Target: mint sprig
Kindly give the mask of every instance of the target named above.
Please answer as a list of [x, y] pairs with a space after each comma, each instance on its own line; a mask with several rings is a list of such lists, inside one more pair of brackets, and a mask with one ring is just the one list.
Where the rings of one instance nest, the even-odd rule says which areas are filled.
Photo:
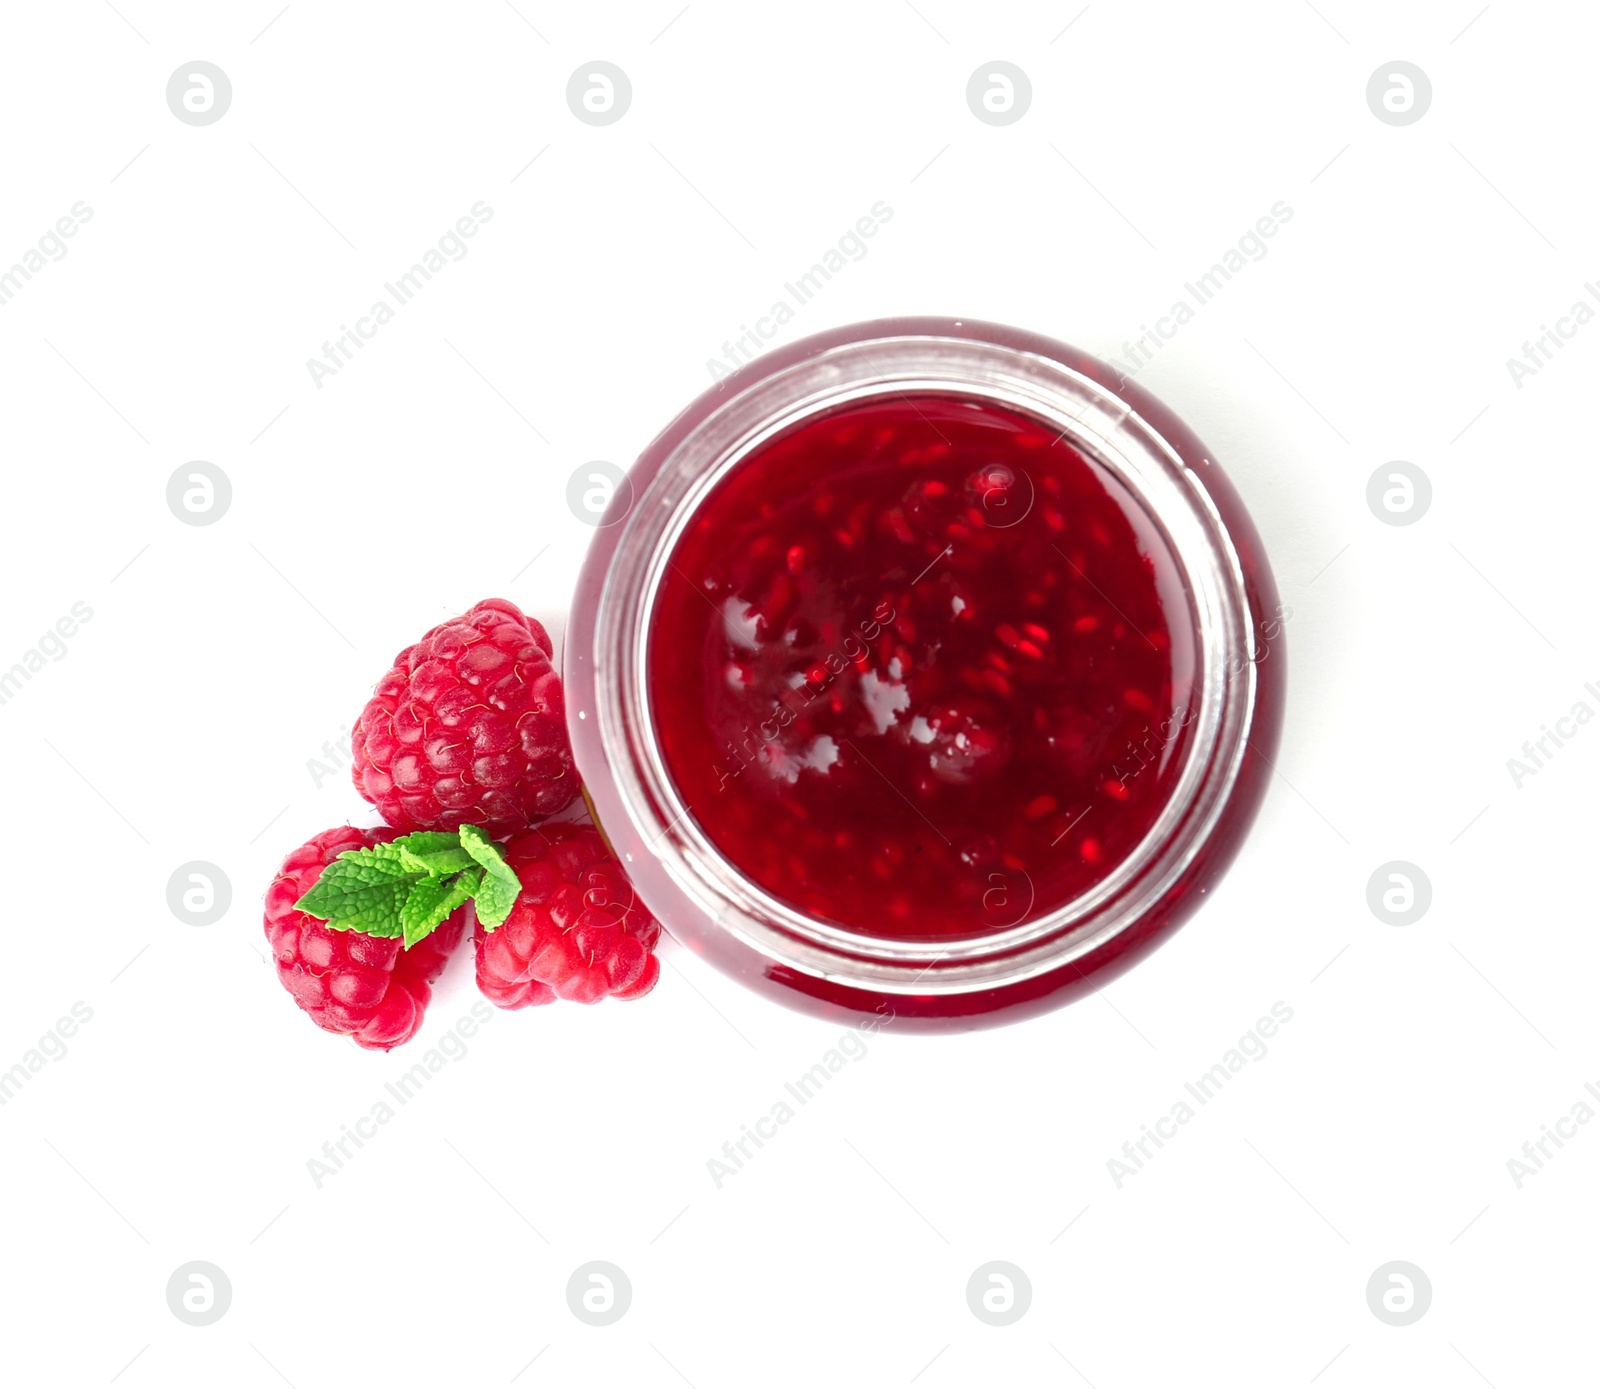
[[432, 932], [466, 901], [473, 899], [478, 920], [489, 932], [508, 918], [521, 887], [515, 871], [505, 862], [501, 847], [474, 826], [465, 825], [459, 833], [421, 831], [369, 848], [347, 851], [325, 868], [317, 883], [296, 903], [296, 908], [323, 921], [331, 930], [351, 930], [382, 938], [401, 938], [407, 950]]

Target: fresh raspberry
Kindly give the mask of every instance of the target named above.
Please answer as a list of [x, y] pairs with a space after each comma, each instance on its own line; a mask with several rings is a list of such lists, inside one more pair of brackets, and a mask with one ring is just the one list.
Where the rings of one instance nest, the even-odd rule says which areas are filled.
[[561, 822], [516, 836], [505, 846], [504, 857], [520, 878], [521, 890], [508, 918], [490, 933], [479, 924], [474, 935], [478, 987], [496, 1006], [511, 1009], [553, 1002], [557, 998], [592, 1004], [606, 997], [633, 999], [650, 991], [659, 976], [659, 964], [653, 952], [661, 928], [636, 897], [619, 864], [594, 828]]
[[339, 826], [316, 836], [286, 857], [266, 895], [264, 922], [280, 981], [317, 1025], [331, 1032], [349, 1035], [363, 1048], [386, 1051], [410, 1039], [420, 1028], [434, 982], [462, 937], [467, 915], [464, 906], [407, 951], [399, 938], [379, 938], [356, 931], [334, 931], [294, 906], [341, 853], [393, 840], [399, 832], [391, 829], [363, 830]]
[[552, 645], [544, 627], [504, 599], [489, 599], [431, 631], [396, 657], [393, 668], [380, 680], [352, 732], [352, 778], [359, 793], [396, 829], [454, 831], [466, 822], [480, 826], [491, 838], [502, 839], [569, 805], [581, 789], [566, 734], [563, 686], [551, 663]]

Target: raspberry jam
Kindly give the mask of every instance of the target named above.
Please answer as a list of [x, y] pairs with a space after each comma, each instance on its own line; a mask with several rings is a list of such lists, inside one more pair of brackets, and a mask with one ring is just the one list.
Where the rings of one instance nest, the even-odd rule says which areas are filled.
[[564, 656], [569, 732], [589, 803], [647, 907], [679, 943], [762, 992], [830, 1017], [889, 1016], [904, 1030], [976, 1026], [1018, 1018], [1096, 990], [1152, 950], [1194, 912], [1239, 850], [1270, 776], [1284, 707], [1283, 610], [1250, 516], [1203, 444], [1161, 402], [1096, 358], [1042, 336], [972, 321], [908, 319], [843, 327], [769, 352], [703, 393], [645, 450], [599, 522], [576, 593]]
[[751, 455], [699, 508], [673, 554], [652, 627], [647, 677], [665, 762], [687, 809], [714, 845], [766, 891], [819, 920], [859, 933], [947, 937], [1008, 928], [1052, 913], [1102, 880], [1141, 842], [1170, 794], [1193, 694], [1194, 628], [1181, 578], [1158, 530], [1120, 484], [1039, 420], [968, 397], [893, 395], [810, 419]]

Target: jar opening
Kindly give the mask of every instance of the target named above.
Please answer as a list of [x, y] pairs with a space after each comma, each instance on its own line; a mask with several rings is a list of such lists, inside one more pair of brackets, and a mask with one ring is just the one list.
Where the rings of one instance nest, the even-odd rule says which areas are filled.
[[853, 933], [943, 944], [1021, 926], [1075, 901], [1137, 850], [1177, 781], [1197, 692], [1194, 623], [1186, 583], [1159, 523], [1114, 475], [1067, 444], [1056, 426], [969, 394], [887, 391], [819, 411], [743, 457], [677, 530], [647, 617], [649, 720], [680, 803], [699, 832], [746, 876], [805, 916]]

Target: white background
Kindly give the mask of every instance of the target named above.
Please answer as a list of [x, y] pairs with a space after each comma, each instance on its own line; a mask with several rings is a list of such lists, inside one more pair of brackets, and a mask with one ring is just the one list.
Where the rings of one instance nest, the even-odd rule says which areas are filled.
[[[0, 1364], [9, 1383], [65, 1385], [617, 1384], [1224, 1385], [1570, 1385], [1591, 1375], [1600, 1125], [1587, 1126], [1518, 1190], [1506, 1162], [1600, 1082], [1591, 875], [1596, 724], [1516, 789], [1505, 762], [1600, 679], [1592, 622], [1596, 325], [1517, 390], [1505, 363], [1600, 278], [1592, 155], [1600, 16], [1579, 3], [1113, 3], [539, 4], [62, 4], [5, 8], [0, 265], [19, 258], [79, 199], [94, 216], [0, 311], [6, 504], [0, 668], [82, 600], [94, 617], [0, 712], [8, 860], [0, 1068], [11, 1066], [80, 999], [94, 1018], [1, 1109]], [[710, 380], [706, 363], [879, 199], [894, 218], [782, 335], [903, 312], [1015, 322], [1113, 356], [1280, 199], [1293, 219], [1141, 376], [1208, 441], [1252, 509], [1290, 607], [1291, 703], [1278, 780], [1234, 871], [1184, 931], [1101, 997], [1016, 1028], [943, 1038], [882, 1036], [720, 1191], [705, 1164], [837, 1040], [839, 1029], [774, 1007], [677, 950], [645, 1002], [501, 1014], [336, 1177], [314, 1187], [306, 1163], [477, 1000], [466, 952], [452, 964], [417, 1043], [385, 1058], [320, 1033], [295, 1011], [266, 962], [258, 899], [283, 853], [323, 827], [372, 820], [344, 779], [310, 774], [399, 647], [485, 595], [510, 596], [559, 630], [588, 531], [565, 507], [566, 478], [586, 459], [628, 460]], [[1295, 1011], [1267, 1052], [1119, 1190], [1106, 1164], [1279, 999]], [[470, 248], [318, 390], [304, 365], [480, 199], [495, 211]], [[581, 1325], [565, 1304], [569, 1273], [596, 1258], [627, 1270], [634, 1303], [612, 1328]], [[633, 106], [609, 128], [581, 125], [565, 104], [568, 75], [598, 57], [630, 74]], [[197, 930], [167, 910], [166, 880], [189, 859], [221, 865], [234, 887], [227, 917]], [[233, 505], [215, 526], [180, 526], [164, 503], [168, 476], [198, 458], [229, 475]], [[1364, 501], [1368, 476], [1395, 458], [1423, 468], [1435, 497], [1419, 524], [1383, 526]], [[993, 1258], [1026, 1270], [1033, 1304], [1012, 1327], [984, 1326], [966, 1308], [967, 1277]], [[998, 58], [1031, 76], [1032, 108], [1009, 128], [980, 124], [964, 101], [968, 76]], [[233, 1304], [215, 1326], [190, 1328], [167, 1310], [168, 1275], [197, 1258], [227, 1271]], [[1383, 925], [1365, 903], [1373, 869], [1400, 858], [1426, 870], [1434, 903], [1413, 927]], [[166, 107], [168, 75], [194, 58], [220, 65], [234, 86], [225, 118], [194, 129]], [[1386, 126], [1366, 106], [1368, 76], [1398, 58], [1429, 73], [1433, 106], [1414, 126]], [[1425, 1269], [1434, 1300], [1414, 1326], [1389, 1327], [1367, 1308], [1367, 1278], [1391, 1259]]]

